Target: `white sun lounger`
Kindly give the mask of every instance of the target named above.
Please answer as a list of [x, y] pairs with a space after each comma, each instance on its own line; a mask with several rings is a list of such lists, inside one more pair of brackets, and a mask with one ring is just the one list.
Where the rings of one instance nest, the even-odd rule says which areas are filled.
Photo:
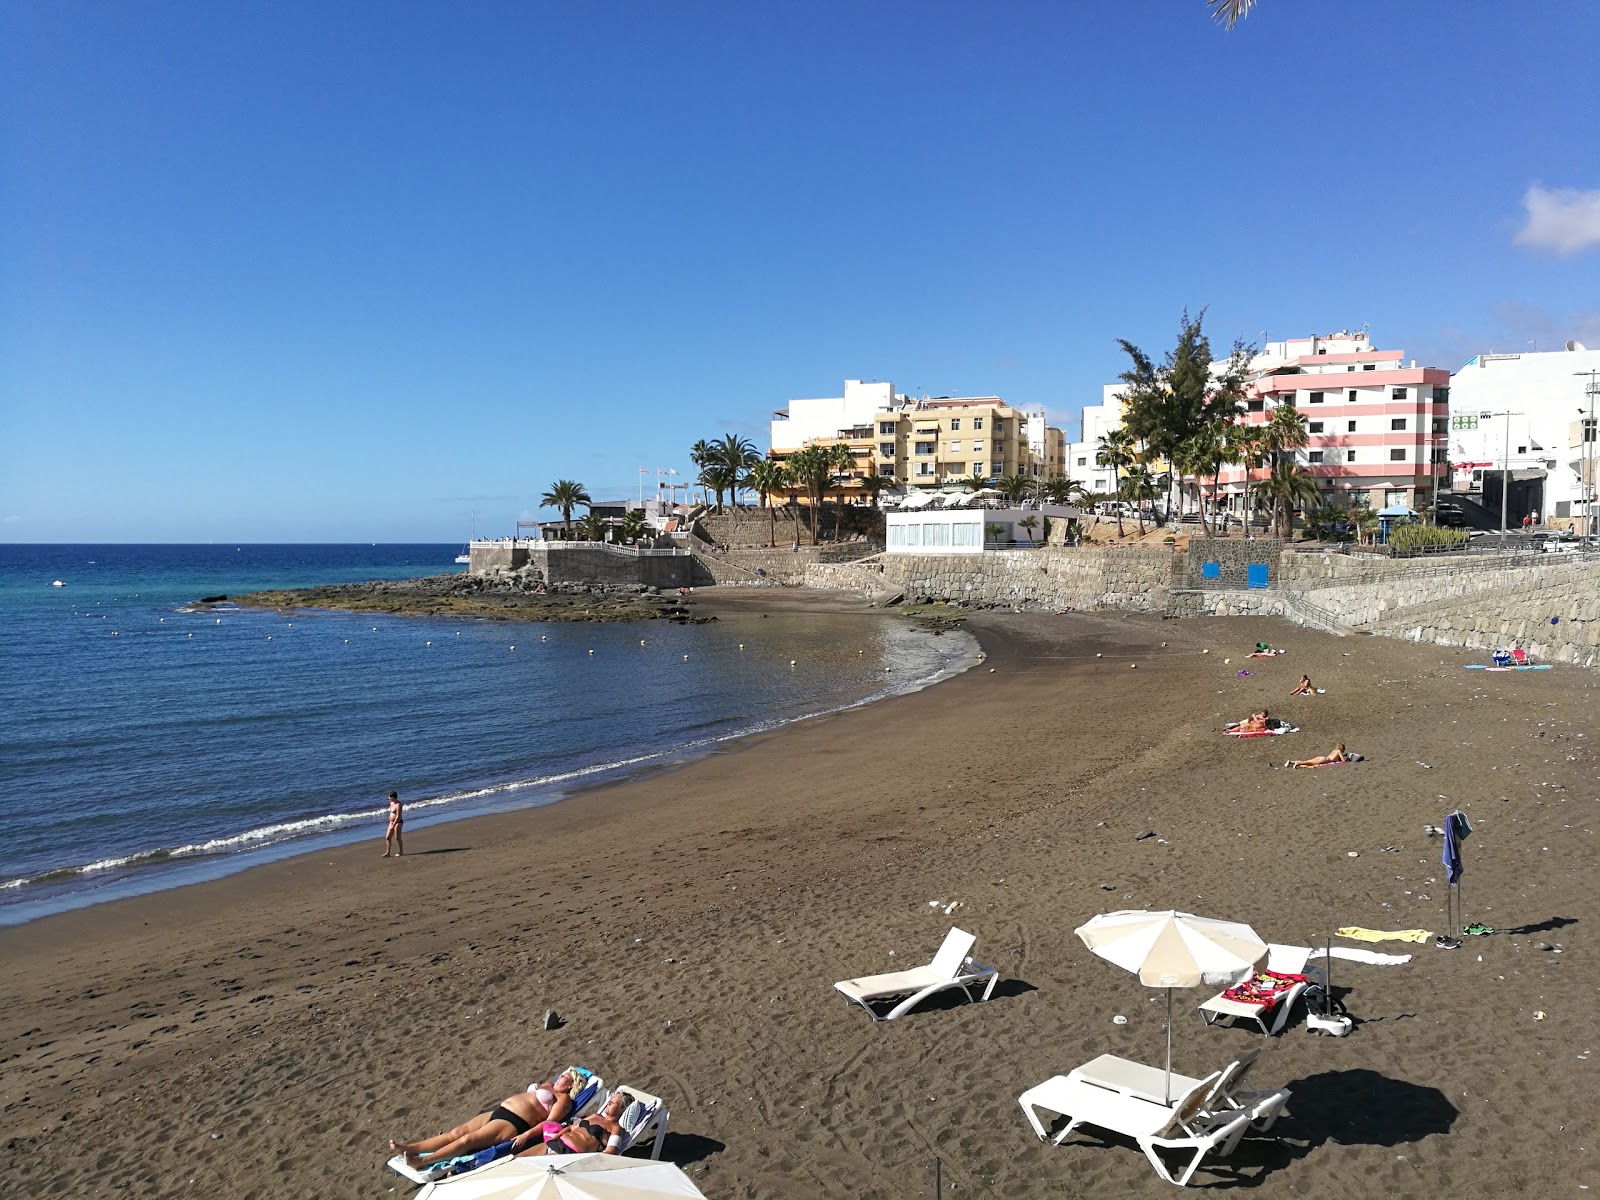
[[[629, 1097], [630, 1103], [636, 1101], [644, 1105], [648, 1111], [645, 1116], [636, 1126], [624, 1130], [623, 1139], [618, 1152], [625, 1153], [630, 1149], [648, 1140], [652, 1142], [650, 1157], [655, 1160], [660, 1158], [667, 1133], [669, 1114], [667, 1107], [662, 1099], [629, 1085], [621, 1085], [615, 1091]], [[605, 1092], [597, 1107], [603, 1108], [613, 1093]]]
[[[907, 970], [841, 981], [834, 985], [839, 993], [864, 1008], [874, 1020], [891, 1020], [902, 1016], [931, 995], [950, 988], [961, 988], [970, 1002], [973, 998], [971, 989], [975, 984], [986, 983], [980, 1000], [989, 1000], [998, 979], [998, 972], [971, 959], [969, 953], [975, 941], [975, 935], [952, 927], [931, 963]], [[885, 1001], [905, 996], [882, 1017], [872, 1008], [871, 1001]]]
[[[1239, 1018], [1254, 1021], [1265, 1035], [1276, 1035], [1286, 1026], [1295, 1002], [1299, 999], [1306, 985], [1301, 982], [1288, 989], [1270, 1006], [1226, 999], [1221, 993], [1197, 1006], [1202, 1018], [1209, 1025], [1225, 1018]], [[1305, 973], [1307, 960], [1310, 956], [1309, 948], [1269, 944], [1266, 970], [1282, 974], [1296, 975]]]
[[[1065, 1077], [1070, 1081], [1080, 1081], [1154, 1103], [1165, 1103], [1168, 1087], [1167, 1073], [1163, 1068], [1140, 1063], [1107, 1054], [1076, 1068]], [[1263, 1046], [1258, 1044], [1212, 1077], [1214, 1081], [1202, 1104], [1202, 1113], [1228, 1115], [1234, 1111], [1251, 1106], [1270, 1093], [1246, 1089], [1243, 1085], [1261, 1054]], [[1202, 1080], [1174, 1072], [1170, 1078], [1171, 1093], [1175, 1098], [1188, 1094]]]
[[1220, 1072], [1195, 1081], [1171, 1106], [1110, 1090], [1071, 1076], [1056, 1076], [1024, 1092], [1018, 1101], [1039, 1139], [1048, 1137], [1037, 1110], [1050, 1110], [1068, 1117], [1067, 1123], [1053, 1140], [1058, 1146], [1078, 1125], [1089, 1125], [1134, 1138], [1191, 1135], [1198, 1130], [1205, 1100]]

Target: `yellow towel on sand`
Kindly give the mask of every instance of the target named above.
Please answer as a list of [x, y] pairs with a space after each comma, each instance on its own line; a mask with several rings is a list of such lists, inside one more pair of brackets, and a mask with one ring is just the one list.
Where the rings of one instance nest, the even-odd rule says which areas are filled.
[[1356, 927], [1344, 927], [1336, 931], [1338, 936], [1369, 942], [1376, 942], [1392, 940], [1419, 943], [1424, 943], [1432, 936], [1429, 931], [1418, 929], [1395, 931], [1385, 931]]

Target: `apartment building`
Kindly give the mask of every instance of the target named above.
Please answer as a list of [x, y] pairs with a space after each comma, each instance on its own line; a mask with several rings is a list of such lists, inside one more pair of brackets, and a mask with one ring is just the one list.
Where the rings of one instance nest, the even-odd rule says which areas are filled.
[[1588, 388], [1600, 380], [1600, 352], [1569, 341], [1564, 350], [1475, 356], [1450, 377], [1449, 456], [1454, 490], [1474, 495], [1498, 512], [1501, 474], [1509, 472], [1512, 483], [1508, 518], [1516, 523], [1524, 513], [1538, 512], [1544, 522], [1580, 529], [1593, 494], [1594, 419]]
[[978, 476], [990, 479], [1019, 474], [1042, 480], [1061, 477], [1066, 471], [1066, 445], [1063, 430], [1049, 426], [1043, 410], [1026, 411], [995, 396], [917, 398], [895, 393], [892, 384], [846, 380], [844, 397], [793, 401], [772, 414], [770, 456], [781, 460], [805, 446], [845, 444], [857, 463], [843, 484], [847, 494], [853, 482], [871, 473], [913, 489], [936, 489]]
[[[1405, 364], [1402, 351], [1372, 350], [1364, 335], [1345, 334], [1273, 344], [1252, 362], [1243, 423], [1263, 426], [1277, 407], [1292, 404], [1305, 418], [1309, 441], [1296, 457], [1317, 480], [1325, 500], [1378, 509], [1401, 505], [1418, 511], [1431, 504], [1446, 472], [1445, 447], [1448, 433], [1450, 378], [1448, 370]], [[1221, 501], [1238, 515], [1245, 510], [1246, 471], [1237, 466], [1224, 469], [1220, 481]], [[1344, 349], [1338, 342], [1369, 347]], [[1251, 473], [1257, 479], [1265, 476], [1265, 469]]]

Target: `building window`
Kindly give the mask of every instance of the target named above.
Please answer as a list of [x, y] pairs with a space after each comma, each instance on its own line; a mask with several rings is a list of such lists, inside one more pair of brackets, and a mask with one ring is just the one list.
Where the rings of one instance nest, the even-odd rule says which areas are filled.
[[917, 464], [917, 472], [918, 476], [929, 476], [933, 474], [933, 465], [927, 462], [922, 462]]
[[1386, 489], [1385, 494], [1385, 507], [1404, 504], [1406, 500], [1406, 491], [1403, 489]]
[[1407, 418], [1391, 418], [1391, 431], [1405, 431], [1407, 427]]
[[1308, 461], [1312, 464], [1321, 464], [1324, 460], [1324, 451], [1317, 450], [1308, 452]]
[[1356, 450], [1352, 449], [1348, 449], [1346, 452], [1346, 463], [1352, 463], [1356, 461]]
[[879, 448], [880, 457], [894, 457], [895, 444], [891, 442], [886, 443], [880, 443]]
[[992, 468], [991, 475], [997, 477], [1003, 474], [1004, 467], [1002, 463], [997, 462], [992, 464]]
[[896, 430], [896, 423], [892, 422], [880, 422], [878, 428], [879, 436], [891, 436], [895, 434]]
[[1404, 400], [1408, 398], [1408, 389], [1404, 387], [1393, 387], [1391, 390], [1391, 400]]
[[1004, 440], [996, 440], [993, 444], [993, 452], [995, 453], [1004, 454], [1006, 444]]
[[[1077, 458], [1076, 466], [1085, 467], [1087, 464], [1087, 459], [1083, 455]], [[1593, 440], [1592, 436], [1588, 436], [1585, 440]]]
[[967, 522], [953, 525], [951, 544], [959, 546], [982, 546], [982, 528], [980, 524]]
[[961, 423], [960, 418], [952, 418], [950, 422], [950, 431], [960, 431]]
[[1348, 389], [1347, 394], [1347, 400], [1350, 402], [1356, 402], [1358, 399], [1358, 391], [1355, 389]]
[[1376, 370], [1376, 364], [1363, 364], [1362, 371], [1372, 371]]
[[1320, 404], [1324, 402], [1324, 392], [1320, 391], [1313, 391], [1309, 393], [1309, 403], [1314, 404]]
[[1370, 493], [1365, 489], [1351, 489], [1346, 494], [1351, 505], [1355, 507], [1364, 507], [1368, 506], [1370, 499]]
[[996, 418], [993, 423], [992, 430], [995, 434], [1000, 434], [1004, 432], [1004, 419], [1000, 418]]
[[1581, 441], [1585, 443], [1592, 443], [1596, 441], [1596, 432], [1597, 420], [1592, 420], [1588, 418], [1583, 418], [1581, 422], [1582, 426], [1582, 434]]
[[961, 442], [958, 440], [953, 440], [948, 443], [948, 453], [952, 454], [956, 454], [960, 453]]
[[972, 428], [976, 431], [981, 431], [983, 428], [983, 418], [979, 417], [974, 417]]
[[1433, 396], [1434, 403], [1439, 404], [1448, 404], [1450, 393], [1449, 387], [1435, 388]]
[[1390, 461], [1405, 461], [1406, 457], [1406, 452], [1404, 448], [1395, 448], [1390, 450]]
[[1347, 420], [1347, 432], [1352, 433], [1356, 432], [1357, 424], [1356, 420]]
[[1260, 412], [1264, 411], [1264, 399], [1252, 399], [1247, 401], [1247, 411], [1252, 412]]
[[914, 453], [918, 455], [931, 455], [935, 453], [935, 443], [931, 441], [921, 441], [914, 444]]
[[1312, 434], [1320, 434], [1324, 432], [1324, 422], [1318, 421], [1311, 421], [1308, 426], [1308, 432]]
[[1353, 364], [1346, 367], [1347, 372], [1352, 372], [1356, 371], [1357, 367]]
[[878, 470], [878, 474], [885, 477], [894, 478], [895, 470], [893, 464], [886, 463], [879, 466]]
[[984, 448], [984, 443], [980, 440], [975, 440], [972, 444], [973, 453], [982, 453]]
[[1436, 417], [1432, 421], [1432, 432], [1435, 434], [1443, 434], [1447, 433], [1448, 418]]

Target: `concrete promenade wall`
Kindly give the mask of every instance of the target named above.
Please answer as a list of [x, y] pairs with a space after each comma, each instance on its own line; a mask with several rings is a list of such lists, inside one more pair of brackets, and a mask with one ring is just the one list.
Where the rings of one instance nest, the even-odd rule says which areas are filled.
[[1385, 621], [1392, 612], [1424, 604], [1438, 604], [1481, 593], [1504, 595], [1527, 582], [1553, 572], [1560, 576], [1571, 569], [1571, 562], [1542, 556], [1500, 560], [1491, 556], [1464, 555], [1441, 558], [1392, 559], [1362, 555], [1286, 553], [1281, 557], [1278, 581], [1284, 590], [1295, 593], [1358, 629]]

